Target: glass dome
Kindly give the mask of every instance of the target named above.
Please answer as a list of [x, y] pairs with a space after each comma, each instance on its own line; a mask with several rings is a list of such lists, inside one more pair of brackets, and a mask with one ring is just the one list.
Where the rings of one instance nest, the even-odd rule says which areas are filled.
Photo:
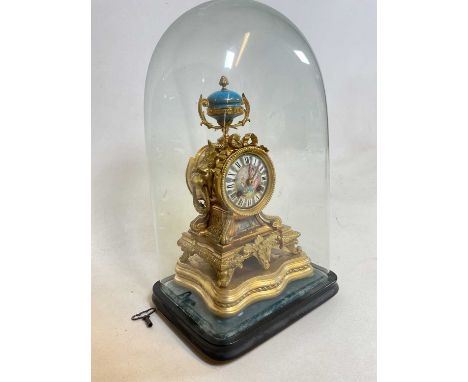
[[159, 278], [173, 273], [175, 264], [181, 253], [176, 243], [182, 232], [187, 230], [196, 213], [185, 177], [187, 163], [208, 140], [215, 142], [222, 134], [218, 131], [200, 126], [197, 104], [201, 93], [205, 98], [219, 89], [218, 82], [222, 74], [229, 79], [229, 88], [247, 97], [250, 104], [250, 122], [234, 131], [242, 136], [247, 133], [255, 133], [260, 143], [269, 149], [268, 154], [275, 165], [276, 185], [272, 198], [264, 210], [266, 214], [280, 216], [283, 222], [301, 233], [299, 244], [315, 264], [329, 267], [328, 222], [328, 135], [326, 102], [323, 83], [319, 67], [309, 44], [294, 24], [284, 16], [270, 7], [251, 0], [216, 0], [199, 5], [182, 15], [169, 27], [156, 46], [148, 69], [145, 92], [145, 129], [158, 252]]

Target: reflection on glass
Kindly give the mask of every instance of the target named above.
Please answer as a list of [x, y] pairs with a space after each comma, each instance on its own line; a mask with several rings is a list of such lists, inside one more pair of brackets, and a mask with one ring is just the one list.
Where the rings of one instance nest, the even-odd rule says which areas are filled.
[[225, 63], [224, 67], [230, 69], [232, 68], [233, 61], [234, 59], [235, 53], [229, 50], [227, 50], [226, 53]]
[[303, 52], [304, 51], [298, 50], [294, 50], [294, 52], [300, 60], [302, 62], [308, 65], [310, 65], [310, 63], [308, 59]]
[[250, 36], [250, 32], [245, 32], [244, 35], [239, 52], [235, 65], [237, 67], [240, 61]]

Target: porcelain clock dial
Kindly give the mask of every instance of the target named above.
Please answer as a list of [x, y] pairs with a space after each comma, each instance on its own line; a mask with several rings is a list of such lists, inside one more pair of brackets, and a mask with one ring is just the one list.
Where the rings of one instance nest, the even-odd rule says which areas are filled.
[[273, 169], [269, 158], [265, 155], [261, 155], [247, 151], [238, 156], [228, 163], [225, 172], [223, 185], [225, 198], [229, 206], [235, 210], [247, 213], [254, 210], [268, 202], [272, 192], [272, 185], [271, 181]]

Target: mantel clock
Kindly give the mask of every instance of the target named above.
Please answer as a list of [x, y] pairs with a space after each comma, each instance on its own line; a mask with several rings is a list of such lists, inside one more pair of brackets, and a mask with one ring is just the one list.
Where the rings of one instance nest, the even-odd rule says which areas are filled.
[[[242, 136], [229, 131], [243, 127], [249, 120], [250, 105], [247, 98], [227, 88], [228, 80], [222, 75], [219, 84], [223, 87], [206, 98], [201, 95], [197, 104], [202, 126], [223, 132], [216, 143], [209, 141], [189, 160], [186, 172], [186, 183], [193, 197], [193, 204], [198, 215], [190, 224], [190, 229], [177, 241], [183, 253], [176, 265], [175, 280], [186, 287], [196, 291], [214, 313], [223, 316], [235, 315], [252, 302], [278, 295], [290, 281], [310, 275], [313, 271], [310, 260], [298, 245], [299, 232], [283, 224], [280, 217], [267, 215], [262, 212], [273, 194], [275, 185], [275, 169], [266, 147], [260, 144], [255, 133], [248, 133]], [[218, 125], [208, 122], [203, 110], [206, 106], [208, 116], [215, 119]], [[243, 276], [244, 265], [252, 257], [256, 262], [250, 262]], [[234, 118], [243, 116], [241, 121], [234, 123]], [[232, 278], [235, 272], [239, 273], [239, 277]]]

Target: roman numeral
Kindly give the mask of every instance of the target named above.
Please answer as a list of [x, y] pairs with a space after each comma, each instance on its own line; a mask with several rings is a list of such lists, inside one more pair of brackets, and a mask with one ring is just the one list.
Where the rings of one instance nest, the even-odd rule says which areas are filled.
[[260, 164], [259, 169], [260, 173], [264, 174], [263, 173], [265, 172], [265, 168], [263, 164]]
[[242, 166], [242, 163], [241, 165], [240, 161], [237, 160], [234, 164], [235, 164], [235, 165], [239, 170]]
[[244, 157], [243, 155], [243, 161], [245, 165], [248, 165], [250, 162], [250, 160], [249, 156], [245, 155]]
[[247, 198], [247, 204], [246, 202], [247, 207], [251, 207], [253, 205], [253, 201], [250, 197], [248, 200]]
[[234, 189], [234, 183], [231, 183], [226, 185], [226, 189]]
[[252, 164], [255, 166], [257, 166], [258, 162], [258, 158], [256, 156], [252, 156]]

